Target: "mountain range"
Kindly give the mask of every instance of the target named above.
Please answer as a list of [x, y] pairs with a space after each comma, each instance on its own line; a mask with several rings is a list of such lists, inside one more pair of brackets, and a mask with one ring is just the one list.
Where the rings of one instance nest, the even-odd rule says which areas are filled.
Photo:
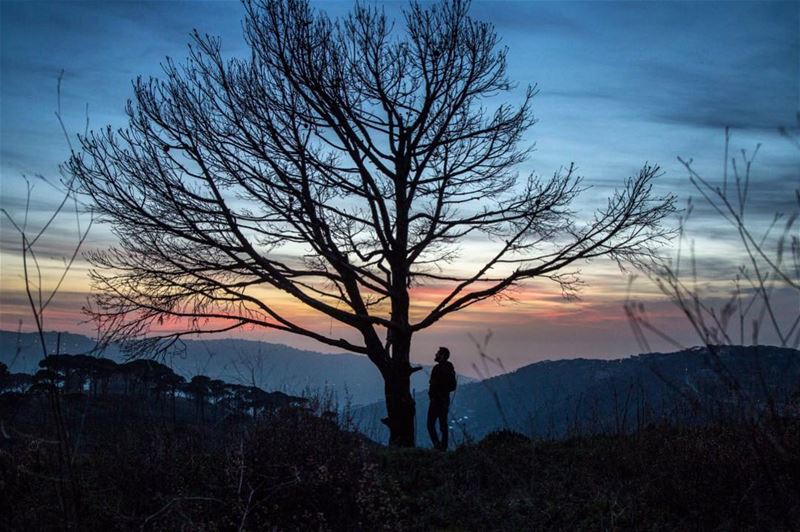
[[[231, 383], [253, 385], [269, 391], [280, 391], [295, 395], [319, 395], [334, 399], [342, 408], [348, 401], [352, 406], [383, 402], [384, 392], [381, 376], [373, 364], [365, 356], [353, 354], [329, 354], [303, 350], [280, 344], [237, 339], [210, 339], [206, 340], [185, 340], [183, 349], [177, 354], [168, 356], [162, 361], [187, 379], [200, 374]], [[43, 356], [38, 334], [0, 331], [0, 361], [6, 364], [12, 372], [33, 374], [39, 369], [38, 364]], [[82, 334], [47, 332], [45, 337], [48, 353], [74, 354], [87, 353], [95, 347], [95, 341]], [[427, 390], [427, 370], [412, 374], [412, 387], [417, 390]], [[121, 361], [126, 358], [118, 345], [111, 345], [98, 355]], [[459, 376], [460, 381], [469, 382], [475, 380], [465, 376]]]
[[[535, 438], [561, 438], [572, 433], [621, 433], [665, 421], [697, 423], [727, 415], [739, 415], [743, 404], [750, 408], [766, 408], [771, 400], [778, 408], [800, 398], [800, 350], [767, 346], [721, 346], [710, 351], [703, 346], [670, 353], [648, 353], [617, 360], [571, 359], [538, 362], [508, 373], [471, 383], [462, 383], [451, 398], [450, 418], [451, 434], [456, 441], [478, 440], [497, 429], [509, 429]], [[353, 411], [354, 424], [375, 441], [386, 441], [387, 433], [380, 420], [386, 410], [382, 403], [377, 403]], [[417, 443], [424, 445], [428, 440], [425, 424], [428, 405], [427, 393], [415, 395], [417, 411]]]
[[[671, 353], [649, 353], [616, 360], [568, 359], [538, 362], [504, 374], [478, 381], [459, 374], [459, 386], [452, 398], [450, 413], [452, 435], [455, 441], [477, 440], [496, 429], [509, 429], [537, 438], [560, 438], [573, 433], [626, 432], [662, 421], [699, 422], [725, 414], [736, 414], [743, 403], [759, 409], [769, 404], [784, 405], [800, 396], [800, 350], [767, 346], [723, 346], [716, 348], [697, 347]], [[285, 345], [237, 339], [185, 340], [185, 350], [162, 361], [187, 379], [200, 374], [230, 382], [298, 395], [321, 395], [335, 400], [357, 428], [376, 441], [387, 441], [388, 435], [380, 419], [386, 415], [381, 377], [367, 357], [353, 354], [328, 354], [297, 349]], [[12, 372], [35, 373], [42, 357], [38, 334], [0, 331], [0, 359]], [[89, 352], [96, 344], [86, 336], [68, 333], [60, 333], [48, 332], [45, 337], [49, 353], [75, 354]], [[411, 375], [417, 408], [417, 442], [424, 445], [428, 440], [424, 421], [428, 407], [427, 382], [430, 368]], [[118, 345], [111, 345], [101, 355], [121, 362], [125, 358]]]

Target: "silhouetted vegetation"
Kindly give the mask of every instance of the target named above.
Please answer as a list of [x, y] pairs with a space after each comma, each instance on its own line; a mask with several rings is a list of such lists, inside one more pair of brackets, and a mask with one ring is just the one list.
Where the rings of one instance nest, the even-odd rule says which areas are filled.
[[171, 414], [174, 420], [176, 405], [179, 398], [194, 405], [195, 421], [205, 422], [207, 410], [212, 410], [214, 421], [224, 415], [255, 416], [280, 408], [301, 406], [309, 401], [305, 398], [288, 395], [282, 392], [267, 392], [257, 387], [228, 383], [202, 375], [196, 375], [188, 381], [164, 364], [154, 360], [138, 359], [119, 364], [111, 359], [86, 355], [47, 355], [38, 363], [41, 368], [35, 375], [9, 373], [7, 365], [0, 363], [0, 400], [21, 401], [54, 392], [61, 396], [89, 400], [105, 399], [109, 397], [140, 398], [142, 402], [157, 409], [163, 415], [166, 407], [171, 406]]
[[[424, 530], [639, 529], [684, 529], [791, 530], [800, 518], [800, 425], [797, 418], [787, 417], [786, 441], [780, 442], [788, 454], [777, 454], [773, 443], [752, 438], [745, 428], [734, 424], [715, 424], [691, 428], [663, 425], [646, 427], [634, 434], [586, 436], [560, 441], [535, 441], [509, 430], [492, 433], [476, 444], [463, 445], [450, 453], [385, 448], [336, 423], [315, 405], [264, 410], [256, 416], [222, 416], [215, 422], [197, 420], [191, 400], [179, 400], [179, 422], [160, 415], [154, 397], [85, 394], [63, 402], [64, 421], [75, 441], [74, 466], [82, 530], [272, 529], [285, 530]], [[64, 528], [77, 523], [64, 520], [65, 491], [60, 489], [55, 442], [42, 435], [34, 400], [18, 409], [0, 454], [0, 527], [9, 530]]]

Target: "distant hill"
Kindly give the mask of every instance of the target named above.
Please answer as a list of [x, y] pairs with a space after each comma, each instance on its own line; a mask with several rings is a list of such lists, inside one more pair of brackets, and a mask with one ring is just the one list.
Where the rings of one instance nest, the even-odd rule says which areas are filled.
[[[333, 393], [341, 405], [348, 396], [354, 406], [383, 401], [383, 382], [374, 365], [364, 356], [352, 354], [328, 354], [297, 349], [281, 344], [235, 339], [214, 340], [187, 340], [185, 352], [178, 356], [171, 356], [163, 361], [176, 372], [187, 378], [200, 374], [234, 383], [254, 385], [267, 390], [279, 390], [291, 394], [301, 394], [306, 391], [313, 393]], [[35, 373], [42, 358], [38, 335], [34, 333], [18, 333], [14, 331], [0, 331], [0, 361], [8, 365], [11, 371], [19, 373]], [[87, 352], [95, 346], [95, 342], [86, 336], [61, 332], [60, 353], [75, 354]], [[417, 372], [412, 379], [412, 386], [417, 390], [427, 390], [427, 372]], [[111, 346], [101, 355], [121, 362], [123, 357], [118, 346]], [[50, 353], [55, 353], [58, 333], [47, 331], [45, 339]], [[461, 381], [472, 382], [468, 377], [460, 376]]]
[[[592, 433], [629, 431], [665, 418], [696, 421], [734, 406], [737, 394], [750, 399], [749, 404], [765, 402], [768, 395], [780, 399], [800, 390], [800, 350], [763, 346], [745, 347], [721, 347], [720, 361], [723, 367], [715, 369], [716, 363], [703, 346], [673, 353], [650, 353], [617, 360], [574, 359], [539, 362], [506, 374], [474, 383], [460, 385], [450, 405], [451, 433], [456, 441], [479, 439], [493, 430], [507, 428], [536, 437], [562, 437], [573, 432]], [[379, 420], [383, 415], [383, 406], [376, 404], [355, 411], [356, 422], [367, 435], [379, 441], [386, 441], [386, 432]], [[428, 406], [427, 393], [416, 394], [418, 444], [428, 444], [425, 418]], [[721, 381], [720, 375], [731, 375], [742, 389], [735, 391]]]

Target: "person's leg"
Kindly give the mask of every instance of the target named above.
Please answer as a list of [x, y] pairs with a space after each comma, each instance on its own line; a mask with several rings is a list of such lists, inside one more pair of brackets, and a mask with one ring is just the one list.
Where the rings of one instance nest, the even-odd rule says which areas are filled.
[[436, 407], [435, 402], [432, 398], [429, 403], [429, 407], [427, 417], [427, 427], [429, 434], [430, 438], [434, 448], [438, 448], [440, 444], [438, 436], [436, 433], [435, 423], [438, 416], [438, 413]]
[[441, 436], [441, 450], [448, 450], [449, 429], [448, 424], [448, 415], [449, 405], [444, 404], [438, 413], [438, 419], [440, 428]]

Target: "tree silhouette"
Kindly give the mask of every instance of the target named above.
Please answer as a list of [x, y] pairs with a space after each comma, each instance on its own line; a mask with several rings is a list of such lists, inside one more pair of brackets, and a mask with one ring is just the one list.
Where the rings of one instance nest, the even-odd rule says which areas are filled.
[[[578, 279], [570, 265], [600, 256], [635, 262], [648, 258], [669, 233], [660, 223], [672, 209], [672, 198], [654, 196], [650, 186], [659, 169], [647, 166], [608, 199], [587, 223], [577, 223], [569, 204], [583, 188], [572, 167], [549, 178], [519, 177], [517, 169], [531, 150], [520, 141], [533, 122], [531, 102], [536, 90], [529, 86], [516, 107], [501, 99], [515, 90], [506, 73], [506, 53], [491, 25], [469, 17], [467, 1], [454, 0], [430, 6], [412, 4], [405, 12], [404, 29], [392, 24], [379, 9], [356, 5], [348, 16], [334, 21], [302, 0], [245, 0], [245, 37], [251, 52], [248, 58], [224, 59], [219, 40], [196, 32], [184, 65], [166, 60], [163, 79], [136, 79], [127, 130], [91, 132], [67, 166], [119, 238], [118, 247], [91, 255], [97, 298], [92, 310], [104, 329], [122, 337], [173, 341], [185, 334], [228, 331], [245, 326], [259, 326], [309, 337], [329, 346], [367, 355], [384, 378], [391, 444], [413, 446], [414, 403], [410, 391], [412, 336], [450, 314], [504, 293], [529, 278], [548, 278], [570, 293]], [[485, 261], [472, 272], [455, 263], [466, 239], [481, 238]], [[412, 312], [415, 285], [436, 284], [443, 296], [434, 304]], [[324, 320], [297, 319], [297, 302]], [[172, 333], [152, 336], [165, 319], [173, 322]], [[333, 335], [333, 322], [350, 333]]]
[[211, 380], [208, 376], [202, 375], [195, 375], [184, 387], [184, 391], [192, 397], [194, 398], [195, 406], [195, 412], [201, 422], [205, 423], [205, 407], [207, 399], [211, 394], [211, 388], [210, 386]]

